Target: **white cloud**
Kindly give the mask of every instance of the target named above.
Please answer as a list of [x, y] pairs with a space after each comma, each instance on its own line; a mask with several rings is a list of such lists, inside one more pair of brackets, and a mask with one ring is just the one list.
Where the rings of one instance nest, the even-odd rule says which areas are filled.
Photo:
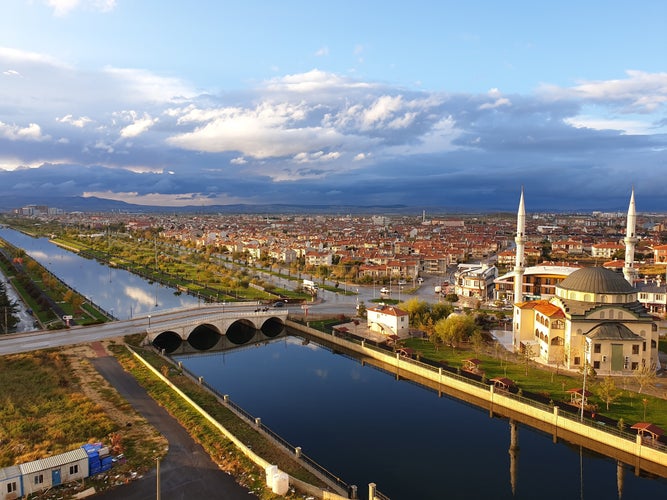
[[322, 71], [314, 68], [310, 72], [288, 75], [278, 78], [272, 79], [267, 83], [266, 88], [273, 91], [286, 91], [302, 93], [316, 92], [326, 90], [348, 88], [371, 88], [375, 86], [366, 82], [360, 82], [342, 78], [335, 74]]
[[[3, 61], [7, 63], [14, 63], [26, 64], [24, 63], [42, 64], [59, 67], [67, 67], [63, 62], [51, 56], [44, 54], [17, 49], [9, 47], [4, 47], [0, 46], [0, 61]], [[16, 74], [21, 73], [17, 70], [11, 69], [12, 74]]]
[[546, 97], [554, 100], [563, 99], [578, 99], [590, 102], [605, 103], [626, 107], [628, 112], [636, 112], [651, 113], [667, 103], [667, 73], [649, 73], [640, 71], [628, 70], [626, 79], [619, 79], [595, 81], [584, 81], [571, 88], [563, 88], [550, 85], [541, 86], [540, 92]]
[[78, 128], [83, 128], [84, 126], [92, 121], [90, 118], [83, 116], [75, 119], [71, 113], [60, 118], [56, 118], [56, 121], [63, 123], [67, 123], [72, 125]]
[[108, 67], [103, 71], [109, 76], [116, 80], [120, 86], [119, 91], [128, 93], [127, 95], [135, 96], [140, 100], [146, 102], [172, 102], [181, 100], [196, 95], [194, 91], [180, 80], [176, 78], [166, 77], [160, 76], [145, 70], [140, 69], [118, 68]]
[[44, 163], [43, 160], [35, 160], [28, 163], [26, 160], [15, 157], [4, 156], [0, 156], [0, 170], [11, 171], [19, 169], [32, 168], [36, 168], [40, 166]]
[[79, 8], [84, 8], [88, 10], [92, 10], [102, 12], [108, 12], [114, 9], [116, 5], [116, 0], [46, 0], [46, 4], [53, 9], [54, 15], [58, 17], [63, 17], [67, 15], [72, 11]]
[[139, 118], [133, 117], [133, 123], [124, 127], [120, 132], [120, 136], [124, 138], [129, 138], [136, 137], [140, 135], [150, 129], [153, 125], [160, 120], [157, 118], [151, 118], [148, 114], [144, 114], [143, 117]]
[[646, 123], [636, 120], [622, 120], [580, 115], [575, 117], [567, 118], [563, 121], [576, 128], [586, 128], [596, 130], [613, 130], [620, 131], [628, 135], [639, 135], [648, 133], [650, 128]]
[[206, 124], [190, 132], [174, 136], [168, 139], [168, 143], [186, 149], [216, 153], [232, 151], [239, 151], [245, 156], [260, 159], [289, 156], [302, 152], [305, 146], [308, 150], [330, 147], [344, 141], [344, 137], [335, 130], [301, 123], [307, 115], [307, 108], [303, 104], [277, 103], [264, 102], [251, 109], [233, 108], [223, 108], [216, 110], [189, 110], [188, 114], [180, 118], [179, 122], [202, 120], [209, 120]]
[[8, 69], [10, 70], [3, 71], [3, 75], [16, 77], [20, 77], [22, 75], [17, 71], [12, 69]]
[[85, 191], [82, 196], [85, 197], [93, 197], [142, 205], [171, 206], [204, 206], [222, 204], [248, 203], [247, 199], [219, 194], [215, 196], [210, 196], [199, 193], [188, 193], [170, 194], [158, 193], [140, 194], [136, 192], [91, 191]]
[[0, 137], [13, 141], [19, 141], [23, 140], [34, 141], [40, 141], [48, 139], [50, 137], [42, 135], [41, 127], [35, 123], [31, 123], [26, 127], [19, 127], [21, 126], [6, 124], [0, 121]]
[[321, 57], [328, 56], [329, 54], [329, 48], [325, 46], [323, 47], [322, 47], [315, 52], [315, 54], [317, 57]]
[[341, 158], [341, 152], [335, 152], [325, 153], [322, 151], [318, 151], [313, 153], [303, 152], [296, 154], [293, 158], [295, 162], [300, 163], [327, 162], [335, 160]]

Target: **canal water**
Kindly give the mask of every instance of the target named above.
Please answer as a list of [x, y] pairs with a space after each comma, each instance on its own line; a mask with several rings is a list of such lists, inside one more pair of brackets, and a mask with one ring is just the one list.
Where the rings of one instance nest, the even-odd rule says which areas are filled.
[[518, 451], [510, 452], [510, 425], [507, 419], [490, 417], [487, 411], [453, 398], [438, 397], [437, 393], [405, 380], [397, 380], [390, 374], [295, 336], [290, 336], [251, 347], [246, 346], [232, 351], [176, 356], [186, 368], [204, 379], [289, 442], [349, 484], [357, 485], [363, 499], [369, 482], [375, 482], [379, 490], [393, 499], [489, 498], [500, 499], [606, 499], [663, 498], [667, 492], [667, 479], [637, 477], [629, 466], [621, 466], [614, 460], [563, 442], [553, 444], [552, 437], [526, 426], [518, 426]]
[[12, 229], [0, 227], [0, 237], [15, 246], [24, 249], [26, 253], [63, 281], [93, 302], [119, 319], [128, 319], [132, 317], [145, 315], [160, 310], [197, 305], [199, 299], [185, 294], [174, 295], [174, 289], [150, 282], [125, 270], [111, 268], [96, 261], [81, 257], [54, 244], [47, 238], [34, 238]]
[[[550, 436], [523, 425], [518, 426], [518, 450], [510, 451], [510, 425], [507, 419], [489, 417], [488, 412], [459, 400], [439, 396], [435, 392], [372, 367], [295, 336], [288, 336], [254, 346], [244, 346], [232, 351], [178, 356], [185, 366], [252, 414], [261, 418], [263, 423], [347, 483], [358, 485], [361, 498], [365, 498], [368, 482], [375, 482], [379, 490], [394, 500], [479, 498], [508, 499], [630, 499], [664, 498], [667, 493], [667, 479], [635, 474], [633, 469], [614, 460], [562, 442], [554, 444]], [[0, 237], [21, 248], [65, 282], [120, 319], [147, 314], [159, 309], [197, 305], [197, 299], [186, 295], [175, 296], [173, 290], [147, 281], [123, 270], [112, 269], [57, 247], [45, 238], [33, 238], [6, 228], [0, 228]]]

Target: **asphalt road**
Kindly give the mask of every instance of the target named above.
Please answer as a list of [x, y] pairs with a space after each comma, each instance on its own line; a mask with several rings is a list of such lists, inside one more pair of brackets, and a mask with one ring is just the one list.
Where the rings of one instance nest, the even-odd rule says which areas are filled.
[[[110, 356], [93, 359], [93, 365], [132, 406], [139, 413], [167, 439], [169, 444], [169, 451], [160, 464], [161, 499], [167, 500], [212, 498], [222, 498], [227, 500], [258, 498], [247, 489], [239, 485], [231, 476], [220, 470], [204, 450], [167, 411], [156, 403], [137, 382], [134, 378], [124, 371], [116, 359]], [[106, 500], [147, 500], [156, 498], [156, 469], [154, 468], [141, 479], [97, 495], [94, 497]]]

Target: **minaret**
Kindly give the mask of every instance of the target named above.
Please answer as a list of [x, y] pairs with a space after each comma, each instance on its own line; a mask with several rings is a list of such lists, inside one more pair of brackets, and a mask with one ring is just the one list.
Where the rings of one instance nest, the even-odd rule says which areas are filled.
[[633, 287], [638, 273], [634, 267], [634, 260], [635, 246], [638, 240], [636, 237], [636, 212], [634, 194], [634, 187], [632, 191], [627, 217], [626, 237], [624, 238], [625, 248], [625, 260], [623, 272], [625, 278]]
[[523, 187], [522, 187], [517, 219], [517, 231], [515, 239], [516, 247], [516, 252], [514, 272], [514, 303], [523, 302], [523, 277], [525, 269], [524, 265], [525, 243], [525, 229], [526, 215], [525, 211]]

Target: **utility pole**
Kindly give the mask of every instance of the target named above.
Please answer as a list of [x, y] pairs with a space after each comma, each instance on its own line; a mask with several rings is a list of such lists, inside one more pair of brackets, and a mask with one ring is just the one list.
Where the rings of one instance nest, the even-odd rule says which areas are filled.
[[160, 460], [158, 457], [156, 460], [157, 467], [156, 470], [156, 500], [160, 500], [161, 496], [160, 487]]

